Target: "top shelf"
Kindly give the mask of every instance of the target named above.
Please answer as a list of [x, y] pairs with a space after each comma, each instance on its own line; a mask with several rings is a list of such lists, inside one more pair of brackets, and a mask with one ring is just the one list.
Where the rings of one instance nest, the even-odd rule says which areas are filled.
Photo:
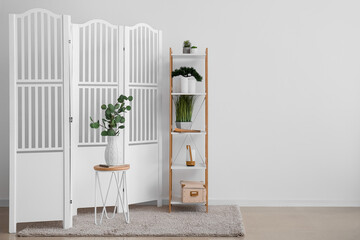
[[201, 53], [195, 54], [186, 54], [180, 53], [182, 54], [172, 54], [171, 56], [174, 58], [205, 58], [206, 54], [199, 54]]

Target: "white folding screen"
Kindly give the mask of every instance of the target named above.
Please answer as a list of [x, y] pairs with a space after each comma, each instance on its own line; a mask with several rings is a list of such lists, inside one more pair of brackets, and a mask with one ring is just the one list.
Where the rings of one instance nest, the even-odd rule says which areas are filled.
[[[160, 117], [160, 96], [159, 85], [161, 60], [162, 32], [154, 29], [146, 24], [138, 24], [132, 27], [125, 27], [125, 95], [131, 95], [135, 98], [131, 103], [132, 111], [127, 114], [127, 118], [125, 134], [125, 160], [129, 162], [135, 170], [129, 174], [129, 181], [132, 185], [128, 188], [130, 200], [135, 203], [145, 201], [149, 201], [157, 199], [159, 207], [161, 204], [162, 172], [161, 149], [161, 139], [159, 133]], [[144, 179], [140, 182], [138, 179]]]
[[120, 94], [132, 95], [135, 101], [131, 102], [132, 110], [126, 115], [126, 127], [122, 133], [125, 162], [131, 165], [128, 175], [129, 203], [157, 200], [161, 206], [162, 171], [161, 163], [159, 126], [160, 102], [159, 90], [161, 45], [161, 31], [156, 30], [145, 24], [139, 24], [133, 27], [125, 27], [111, 24], [102, 20], [93, 20], [83, 24], [71, 24], [69, 16], [57, 15], [43, 9], [32, 9], [22, 14], [10, 15], [9, 19], [10, 33], [10, 193], [10, 217], [9, 232], [16, 232], [16, 223], [21, 222], [63, 220], [65, 228], [72, 226], [72, 216], [78, 208], [94, 206], [94, 180], [93, 165], [104, 162], [104, 150], [107, 143], [106, 137], [101, 137], [100, 130], [90, 129], [90, 115], [95, 119], [102, 119], [104, 113], [100, 108], [101, 104], [115, 103]]
[[69, 142], [70, 136], [67, 108], [68, 110], [69, 86], [69, 52], [68, 43], [70, 24], [70, 17], [58, 15], [42, 9], [33, 9], [22, 14], [10, 15], [9, 19], [10, 33], [10, 158], [10, 211], [9, 232], [16, 232], [16, 223], [21, 222], [57, 220], [64, 220], [64, 227], [71, 225], [71, 219], [66, 217], [66, 211], [70, 209], [69, 160]]

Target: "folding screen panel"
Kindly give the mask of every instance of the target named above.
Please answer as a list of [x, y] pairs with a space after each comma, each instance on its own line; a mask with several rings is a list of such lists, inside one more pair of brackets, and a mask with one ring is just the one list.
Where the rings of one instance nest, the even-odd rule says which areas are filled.
[[[161, 31], [155, 30], [145, 24], [139, 24], [133, 27], [124, 27], [111, 24], [101, 20], [95, 20], [82, 24], [70, 24], [70, 17], [58, 15], [42, 9], [34, 9], [22, 14], [10, 16], [10, 145], [10, 217], [9, 232], [16, 232], [16, 223], [23, 222], [62, 220], [65, 228], [72, 226], [72, 214], [76, 214], [77, 208], [93, 207], [94, 199], [94, 175], [93, 166], [104, 162], [104, 154], [107, 138], [101, 136], [100, 129], [95, 130], [90, 128], [90, 115], [95, 119], [103, 118], [102, 104], [115, 103], [120, 94], [132, 95], [135, 100], [131, 102], [132, 110], [126, 116], [126, 129], [122, 132], [123, 140], [124, 160], [131, 165], [128, 175], [129, 203], [135, 203], [156, 200], [161, 204], [161, 178], [162, 170], [160, 154], [161, 150], [159, 127], [160, 102], [159, 91], [161, 44]], [[115, 198], [115, 191], [108, 197]]]
[[[73, 24], [73, 50], [72, 107], [71, 112], [73, 117], [72, 130], [72, 150], [73, 182], [73, 194], [74, 214], [76, 214], [76, 209], [83, 207], [93, 207], [94, 201], [94, 173], [93, 166], [97, 164], [104, 163], [104, 153], [108, 138], [101, 136], [101, 128], [95, 130], [90, 128], [90, 117], [96, 120], [104, 118], [104, 112], [100, 107], [102, 104], [115, 103], [118, 97], [123, 91], [123, 27], [114, 25], [101, 20], [94, 20], [83, 24]], [[110, 199], [115, 198], [115, 190], [113, 195], [109, 195]], [[106, 183], [108, 179], [105, 179], [101, 182]], [[98, 199], [99, 207], [101, 201]], [[104, 178], [109, 177], [105, 175]]]
[[65, 212], [70, 209], [69, 162], [69, 128], [68, 115], [64, 111], [69, 103], [69, 49], [66, 41], [69, 35], [70, 17], [58, 15], [42, 9], [34, 9], [22, 14], [10, 15], [10, 150], [10, 221], [9, 228], [10, 232], [16, 232], [16, 223], [21, 222], [59, 220], [64, 220], [64, 226], [71, 225], [71, 220], [65, 217]]
[[158, 205], [161, 205], [162, 171], [160, 141], [159, 130], [160, 110], [159, 106], [160, 100], [159, 90], [161, 46], [161, 31], [156, 30], [145, 24], [138, 24], [132, 27], [125, 27], [125, 91], [126, 95], [132, 95], [135, 99], [131, 102], [132, 110], [127, 115], [126, 129], [125, 134], [125, 159], [135, 171], [129, 172], [129, 179], [130, 187], [128, 188], [129, 196], [133, 203], [154, 200], [158, 200]]

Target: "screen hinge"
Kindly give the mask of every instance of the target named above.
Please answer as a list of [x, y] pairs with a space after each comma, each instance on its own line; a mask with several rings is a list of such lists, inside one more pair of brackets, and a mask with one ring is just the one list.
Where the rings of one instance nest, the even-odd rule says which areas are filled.
[[73, 121], [73, 117], [69, 117], [69, 122], [72, 123]]

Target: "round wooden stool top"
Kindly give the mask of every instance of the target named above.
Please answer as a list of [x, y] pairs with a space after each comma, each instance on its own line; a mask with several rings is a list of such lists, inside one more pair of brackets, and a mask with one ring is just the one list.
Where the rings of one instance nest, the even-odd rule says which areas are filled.
[[99, 165], [94, 166], [94, 170], [99, 171], [124, 171], [130, 169], [130, 165], [129, 164], [126, 164], [122, 165], [118, 165], [106, 167], [102, 167]]

